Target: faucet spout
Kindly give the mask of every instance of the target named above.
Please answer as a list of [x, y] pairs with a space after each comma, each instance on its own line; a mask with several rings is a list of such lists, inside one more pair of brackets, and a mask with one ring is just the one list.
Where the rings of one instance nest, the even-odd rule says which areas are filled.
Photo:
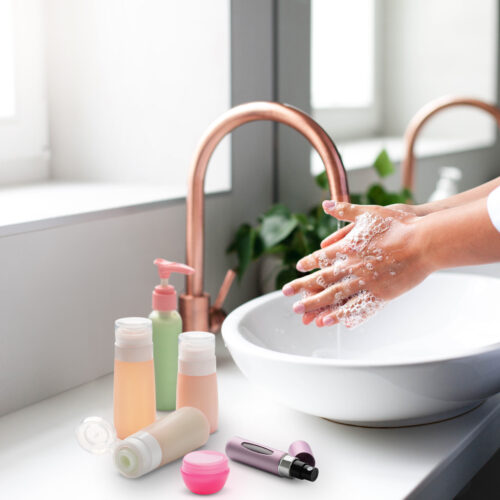
[[414, 150], [417, 137], [425, 123], [434, 115], [444, 109], [457, 106], [469, 106], [478, 108], [490, 114], [496, 121], [500, 128], [500, 109], [486, 102], [477, 99], [465, 97], [441, 97], [430, 102], [420, 109], [410, 121], [405, 133], [405, 153], [402, 165], [402, 182], [403, 186], [413, 192], [415, 180], [415, 157]]
[[342, 160], [332, 140], [319, 124], [308, 115], [300, 110], [288, 105], [272, 102], [251, 102], [234, 107], [222, 115], [210, 126], [202, 137], [195, 153], [190, 169], [188, 184], [186, 242], [186, 264], [195, 268], [195, 273], [187, 277], [185, 294], [180, 297], [180, 308], [185, 330], [197, 330], [208, 331], [210, 323], [209, 314], [209, 296], [203, 290], [204, 264], [204, 185], [207, 166], [213, 152], [221, 140], [234, 129], [246, 123], [264, 120], [274, 121], [290, 126], [302, 134], [318, 152], [325, 166], [332, 197], [339, 201], [349, 201], [348, 184]]

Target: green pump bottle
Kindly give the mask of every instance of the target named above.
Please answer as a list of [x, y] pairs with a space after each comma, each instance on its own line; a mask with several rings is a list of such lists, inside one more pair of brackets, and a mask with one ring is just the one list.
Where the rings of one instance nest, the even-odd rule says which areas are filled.
[[153, 337], [153, 345], [157, 410], [168, 411], [176, 409], [176, 394], [178, 363], [178, 337], [182, 330], [182, 320], [180, 315], [177, 311], [177, 294], [174, 287], [168, 284], [168, 280], [172, 272], [187, 274], [194, 274], [194, 269], [186, 265], [168, 261], [164, 259], [157, 259], [153, 262], [158, 268], [161, 284], [155, 287], [153, 294], [153, 310], [149, 317], [152, 321]]

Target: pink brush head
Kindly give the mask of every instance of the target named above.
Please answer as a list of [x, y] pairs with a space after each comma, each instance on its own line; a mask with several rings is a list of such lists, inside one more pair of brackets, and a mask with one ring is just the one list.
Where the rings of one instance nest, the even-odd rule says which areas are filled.
[[153, 309], [159, 311], [167, 311], [176, 310], [177, 306], [177, 296], [174, 286], [167, 284], [171, 273], [192, 274], [196, 271], [188, 265], [169, 261], [161, 258], [156, 258], [153, 263], [157, 266], [159, 275], [161, 280], [161, 284], [155, 287], [153, 294]]

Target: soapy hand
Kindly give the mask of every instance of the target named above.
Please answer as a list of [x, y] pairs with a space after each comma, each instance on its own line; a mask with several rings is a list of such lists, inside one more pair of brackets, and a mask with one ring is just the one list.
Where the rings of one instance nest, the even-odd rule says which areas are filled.
[[283, 287], [283, 293], [288, 296], [302, 292], [303, 298], [294, 304], [294, 311], [303, 315], [303, 321], [306, 325], [316, 319], [317, 326], [328, 326], [340, 322], [350, 328], [357, 326], [365, 321], [382, 307], [385, 302], [398, 296], [418, 284], [433, 270], [425, 258], [425, 244], [418, 229], [421, 218], [403, 205], [391, 207], [363, 206], [325, 200], [323, 204], [324, 211], [338, 219], [353, 222], [329, 236], [321, 244], [321, 249], [301, 259], [297, 264], [297, 269], [302, 272], [317, 269], [314, 273], [291, 282]]

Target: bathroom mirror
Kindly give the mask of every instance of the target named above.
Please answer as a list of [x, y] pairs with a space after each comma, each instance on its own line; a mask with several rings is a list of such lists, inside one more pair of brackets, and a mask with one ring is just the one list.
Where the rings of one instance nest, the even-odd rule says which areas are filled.
[[[413, 114], [422, 106], [434, 98], [448, 94], [458, 94], [472, 96], [491, 102], [496, 102], [498, 2], [494, 0], [457, 2], [452, 0], [423, 0], [416, 2], [392, 0], [357, 0], [353, 2], [338, 0], [311, 0], [311, 106], [313, 113], [338, 140], [350, 140], [380, 135], [400, 136]], [[427, 137], [436, 139], [463, 140], [487, 143], [495, 138], [495, 125], [482, 114], [462, 110], [451, 111], [433, 122], [426, 130]]]
[[[433, 99], [445, 95], [462, 95], [474, 97], [493, 103], [497, 101], [498, 45], [499, 8], [497, 0], [474, 1], [424, 0], [416, 2], [392, 0], [357, 0], [348, 2], [340, 0], [278, 1], [277, 74], [279, 100], [289, 102], [308, 110], [334, 139], [340, 150], [348, 170], [370, 166], [382, 148], [386, 148], [394, 161], [401, 161], [403, 153], [403, 135], [408, 122], [420, 108]], [[495, 143], [497, 134], [496, 125], [490, 117], [474, 109], [459, 107], [440, 113], [425, 127], [417, 145], [417, 154], [429, 157], [487, 148]], [[290, 132], [279, 131], [281, 162], [285, 178], [285, 165], [310, 163], [312, 173], [319, 173], [323, 168], [319, 159], [306, 145], [300, 145]], [[289, 198], [302, 196], [285, 181], [279, 192]], [[425, 190], [432, 189], [432, 178]]]

